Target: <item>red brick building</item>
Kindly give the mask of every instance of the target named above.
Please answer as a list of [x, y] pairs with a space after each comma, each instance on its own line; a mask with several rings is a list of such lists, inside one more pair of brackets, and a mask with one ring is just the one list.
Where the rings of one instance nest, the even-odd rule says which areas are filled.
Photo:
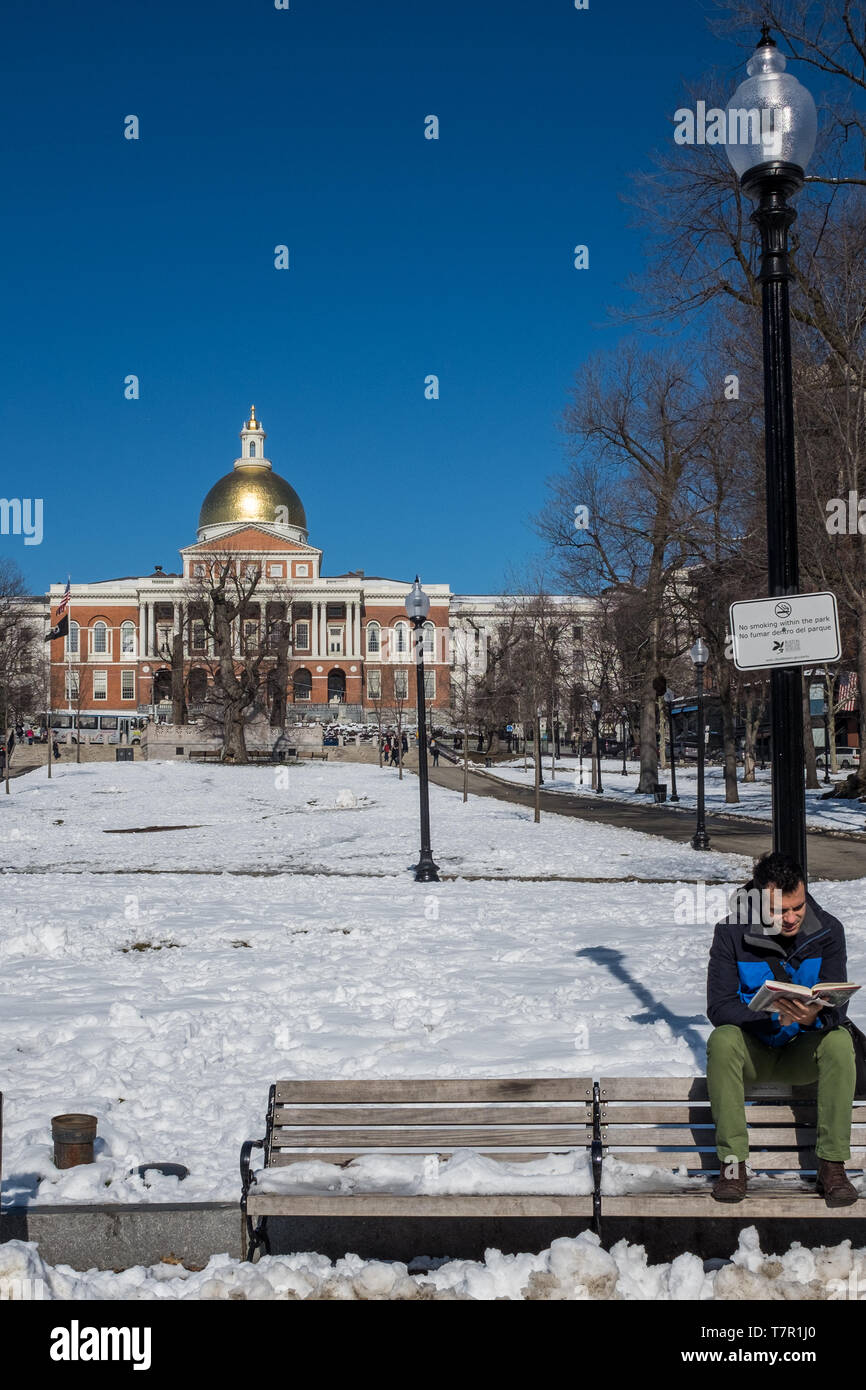
[[[204, 588], [208, 572], [228, 560], [242, 580], [256, 570], [261, 575], [250, 605], [234, 628], [235, 651], [255, 650], [277, 620], [290, 623], [291, 639], [287, 705], [289, 721], [309, 715], [349, 720], [373, 718], [378, 704], [387, 713], [399, 702], [410, 712], [416, 707], [415, 665], [411, 660], [411, 625], [404, 604], [412, 582], [365, 575], [362, 570], [332, 577], [322, 572], [323, 551], [309, 543], [306, 516], [299, 496], [264, 455], [265, 433], [253, 410], [240, 434], [242, 450], [231, 471], [215, 482], [202, 503], [196, 540], [182, 549], [180, 571], [71, 584], [68, 637], [51, 642], [51, 721], [60, 728], [76, 719], [84, 729], [121, 733], [171, 699], [171, 652], [174, 636], [182, 631], [187, 702], [193, 712], [204, 700], [215, 671], [213, 644], [209, 636]], [[423, 636], [428, 699], [434, 708], [448, 709], [450, 694], [450, 621], [452, 596], [446, 584], [424, 584], [431, 605]], [[53, 625], [64, 585], [49, 590], [50, 621]]]

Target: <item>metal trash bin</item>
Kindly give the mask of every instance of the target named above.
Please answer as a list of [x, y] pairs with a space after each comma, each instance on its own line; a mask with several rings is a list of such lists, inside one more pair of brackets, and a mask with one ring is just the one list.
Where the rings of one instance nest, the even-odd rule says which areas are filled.
[[666, 801], [667, 795], [667, 784], [656, 783], [655, 785], [654, 798], [656, 803], [662, 803]]
[[115, 758], [116, 762], [127, 761], [134, 761], [134, 747], [115, 747]]
[[94, 1145], [97, 1129], [97, 1117], [88, 1114], [70, 1113], [52, 1117], [51, 1124], [54, 1149], [54, 1164], [59, 1169], [65, 1169], [94, 1161]]

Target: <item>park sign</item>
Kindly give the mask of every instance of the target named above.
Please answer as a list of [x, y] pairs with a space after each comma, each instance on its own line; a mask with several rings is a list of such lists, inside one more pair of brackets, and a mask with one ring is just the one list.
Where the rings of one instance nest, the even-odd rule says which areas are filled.
[[736, 602], [730, 605], [730, 624], [733, 646], [733, 660], [738, 671], [828, 663], [839, 660], [841, 649], [837, 605], [834, 593], [821, 592], [809, 594], [793, 594], [772, 598]]

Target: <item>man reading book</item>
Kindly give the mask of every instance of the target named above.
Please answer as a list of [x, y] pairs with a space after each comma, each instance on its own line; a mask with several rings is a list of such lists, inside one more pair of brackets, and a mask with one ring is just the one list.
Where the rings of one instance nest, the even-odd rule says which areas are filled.
[[832, 1007], [790, 999], [777, 999], [774, 1011], [751, 1012], [748, 1004], [765, 981], [776, 978], [810, 987], [821, 981], [844, 982], [848, 976], [843, 925], [818, 905], [805, 888], [803, 869], [792, 856], [776, 852], [762, 856], [732, 915], [717, 924], [709, 957], [707, 1013], [713, 1028], [707, 1047], [707, 1080], [721, 1171], [712, 1193], [717, 1201], [735, 1202], [745, 1198], [748, 1144], [744, 1097], [746, 1086], [768, 1082], [799, 1085], [817, 1082], [817, 1185], [828, 1206], [845, 1206], [857, 1201], [858, 1193], [845, 1174], [844, 1164], [850, 1157], [851, 1112], [855, 1086], [855, 1062], [851, 1037], [842, 1024], [848, 1004]]

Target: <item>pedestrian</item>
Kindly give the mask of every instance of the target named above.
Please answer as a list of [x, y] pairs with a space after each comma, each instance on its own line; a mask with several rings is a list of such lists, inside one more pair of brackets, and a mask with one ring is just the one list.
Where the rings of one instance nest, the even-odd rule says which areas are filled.
[[400, 747], [396, 738], [395, 738], [392, 745], [390, 760], [391, 766], [398, 766], [400, 761]]
[[28, 745], [32, 747], [33, 744], [34, 734], [32, 727], [28, 727], [26, 731], [26, 736], [28, 741]]
[[14, 728], [10, 730], [7, 745], [8, 755], [10, 759], [16, 743], [16, 733]]
[[408, 739], [407, 734], [403, 732], [401, 740], [401, 746], [403, 754], [406, 754], [408, 751]]
[[52, 740], [52, 751], [54, 760], [59, 760], [60, 756], [60, 749], [56, 735]]
[[0, 774], [5, 774], [7, 755], [6, 745], [0, 744]]
[[439, 766], [440, 747], [435, 739], [431, 739], [430, 746], [430, 751], [432, 755], [434, 768]]
[[773, 1000], [774, 1010], [753, 1011], [747, 1006], [764, 982], [774, 979], [810, 986], [823, 982], [844, 982], [847, 978], [845, 933], [842, 923], [818, 905], [806, 889], [802, 868], [791, 855], [772, 851], [757, 861], [751, 880], [734, 897], [734, 913], [716, 925], [710, 954], [707, 987], [707, 1013], [714, 1026], [707, 1045], [707, 1086], [715, 1126], [720, 1175], [711, 1192], [717, 1202], [739, 1202], [746, 1196], [748, 1145], [744, 1100], [745, 1088], [768, 1082], [786, 1085], [817, 1083], [817, 1190], [830, 1208], [856, 1203], [858, 1194], [844, 1171], [850, 1156], [851, 1113], [856, 1081], [856, 1066], [852, 1038], [845, 1026], [847, 1003], [833, 1006], [782, 997]]

